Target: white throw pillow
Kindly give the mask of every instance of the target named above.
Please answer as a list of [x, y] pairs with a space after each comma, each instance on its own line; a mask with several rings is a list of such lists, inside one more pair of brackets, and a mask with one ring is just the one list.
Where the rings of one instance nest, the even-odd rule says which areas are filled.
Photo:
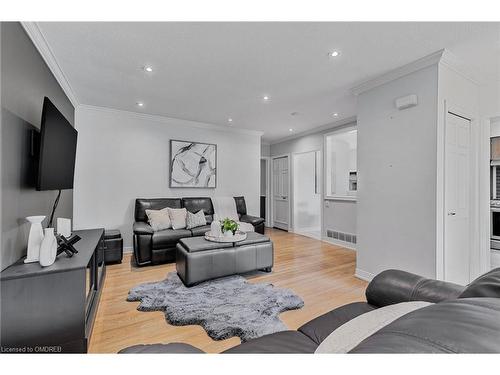
[[173, 230], [181, 229], [185, 229], [186, 227], [186, 222], [187, 212], [186, 208], [177, 209], [169, 208], [168, 207], [168, 211], [172, 226]]
[[145, 212], [148, 218], [148, 223], [150, 224], [154, 231], [158, 231], [171, 228], [171, 221], [168, 212], [168, 207], [160, 210], [152, 210], [146, 209]]
[[186, 222], [186, 229], [190, 229], [206, 225], [206, 220], [205, 215], [203, 210], [201, 210], [194, 214], [188, 211], [187, 213]]

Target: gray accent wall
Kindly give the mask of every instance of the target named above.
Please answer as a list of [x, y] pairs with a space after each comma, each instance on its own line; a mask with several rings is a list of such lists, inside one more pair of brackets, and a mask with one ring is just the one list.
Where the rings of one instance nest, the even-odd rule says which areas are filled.
[[[39, 129], [42, 111], [43, 97], [47, 96], [74, 126], [74, 108], [41, 56], [20, 24], [16, 22], [2, 22], [0, 31], [1, 39], [1, 174], [1, 237], [0, 270], [4, 269], [25, 255], [29, 225], [24, 218], [28, 215], [49, 215], [57, 192], [53, 191], [36, 191], [34, 184], [34, 177], [30, 155], [30, 130]], [[72, 190], [65, 190], [62, 194], [56, 216], [72, 218], [73, 208], [72, 199]]]
[[[328, 200], [330, 201], [323, 200], [323, 213], [324, 231], [321, 236], [326, 237], [326, 230], [332, 230], [350, 234], [357, 234], [356, 223], [356, 201], [350, 201]], [[352, 121], [339, 124], [334, 124], [324, 127], [317, 132], [301, 136], [271, 145], [270, 155], [274, 156], [319, 150], [323, 153], [324, 135], [344, 127], [356, 126], [356, 121]]]

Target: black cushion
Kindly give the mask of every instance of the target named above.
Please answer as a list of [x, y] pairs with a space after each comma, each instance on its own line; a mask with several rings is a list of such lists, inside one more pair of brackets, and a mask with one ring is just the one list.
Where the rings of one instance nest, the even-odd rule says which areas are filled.
[[246, 342], [225, 351], [224, 353], [240, 354], [247, 353], [265, 353], [274, 354], [297, 353], [314, 353], [318, 345], [305, 335], [297, 331], [283, 331], [272, 334], [263, 336]]
[[176, 230], [172, 229], [168, 229], [159, 231], [153, 233], [152, 240], [152, 249], [160, 249], [164, 248], [175, 247], [176, 244], [181, 238], [190, 237], [192, 236], [191, 231], [186, 229], [180, 229]]
[[240, 220], [242, 222], [244, 222], [252, 224], [254, 226], [264, 223], [265, 219], [258, 217], [253, 216], [244, 214], [245, 215], [241, 215]]
[[167, 354], [165, 353], [174, 354], [200, 354], [205, 352], [195, 347], [188, 344], [180, 343], [170, 343], [168, 344], [159, 344], [137, 345], [129, 347], [123, 349], [118, 352], [120, 354]]
[[500, 298], [468, 298], [438, 303], [412, 312], [403, 316], [375, 333], [363, 341], [350, 352], [353, 353], [500, 353]]
[[234, 198], [236, 205], [237, 212], [240, 217], [247, 214], [247, 210], [245, 200], [246, 199], [242, 196], [238, 196], [240, 197], [234, 197]]
[[192, 236], [195, 237], [204, 236], [205, 233], [209, 231], [210, 231], [210, 225], [203, 225], [205, 226], [196, 227], [189, 230], [192, 232]]
[[196, 213], [203, 209], [205, 216], [207, 223], [211, 223], [213, 219], [214, 210], [211, 198], [207, 197], [190, 197], [188, 198], [182, 198], [182, 204], [188, 211], [192, 213]]
[[375, 276], [366, 289], [365, 294], [368, 303], [375, 306], [380, 307], [402, 302], [415, 301], [426, 301], [434, 303], [449, 300], [456, 299], [464, 289], [462, 285], [436, 280], [428, 279], [415, 274], [399, 270], [386, 270]]
[[155, 198], [151, 199], [137, 198], [135, 204], [135, 221], [145, 222], [149, 221], [145, 212], [146, 209], [159, 210], [167, 207], [174, 208], [182, 208], [182, 203], [180, 198]]
[[485, 274], [479, 277], [469, 284], [466, 288], [461, 294], [459, 298], [482, 297], [489, 297], [500, 298], [500, 268], [496, 268]]
[[355, 302], [342, 306], [331, 311], [314, 319], [300, 327], [298, 331], [306, 335], [318, 345], [329, 335], [340, 326], [358, 316], [375, 309], [375, 307], [363, 302]]

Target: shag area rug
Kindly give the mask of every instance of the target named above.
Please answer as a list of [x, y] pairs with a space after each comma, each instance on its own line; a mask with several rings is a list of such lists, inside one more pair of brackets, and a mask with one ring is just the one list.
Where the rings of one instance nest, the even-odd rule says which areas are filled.
[[213, 340], [221, 340], [236, 336], [240, 337], [243, 342], [268, 334], [288, 329], [278, 316], [281, 312], [302, 308], [304, 303], [301, 298], [288, 289], [278, 288], [268, 283], [250, 284], [241, 276], [232, 276], [209, 281], [188, 288], [182, 282], [176, 272], [171, 272], [164, 281], [140, 284], [129, 291], [127, 301], [140, 301], [138, 311], [164, 311], [166, 319], [170, 324], [180, 326], [196, 324], [202, 326]]

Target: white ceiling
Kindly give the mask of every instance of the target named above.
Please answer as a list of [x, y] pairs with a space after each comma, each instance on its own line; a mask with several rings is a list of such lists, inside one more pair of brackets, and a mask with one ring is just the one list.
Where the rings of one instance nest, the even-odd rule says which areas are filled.
[[[354, 85], [446, 47], [466, 64], [480, 73], [482, 80], [500, 79], [500, 23], [286, 23], [111, 23], [44, 23], [37, 24], [80, 103], [228, 126], [227, 118], [234, 119], [231, 126], [264, 131], [263, 141], [272, 142], [290, 135], [289, 128], [298, 133], [355, 115], [355, 99], [348, 90]], [[327, 56], [331, 50], [340, 50], [340, 56], [334, 59]], [[150, 64], [155, 70], [148, 75], [140, 68]], [[267, 104], [262, 101], [263, 94], [272, 98]], [[146, 103], [142, 109], [136, 106], [137, 100]], [[331, 117], [334, 112], [340, 113], [337, 119]]]

